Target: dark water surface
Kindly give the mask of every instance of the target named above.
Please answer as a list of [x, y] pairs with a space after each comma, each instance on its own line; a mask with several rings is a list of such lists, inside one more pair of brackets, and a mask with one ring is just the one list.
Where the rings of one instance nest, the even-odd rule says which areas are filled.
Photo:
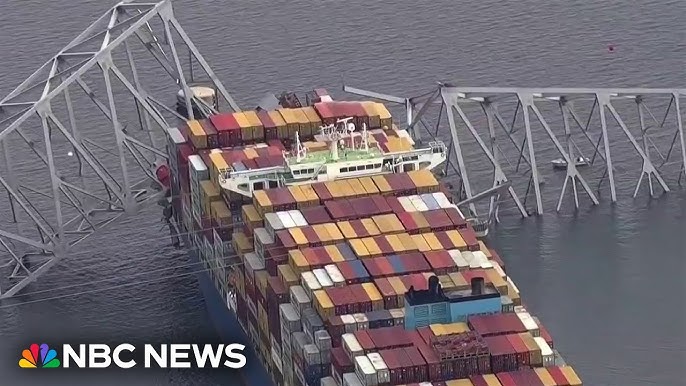
[[[303, 90], [318, 86], [336, 90], [343, 79], [352, 85], [401, 95], [431, 89], [437, 80], [451, 79], [459, 84], [474, 86], [683, 86], [686, 57], [686, 4], [682, 1], [651, 1], [636, 3], [617, 1], [416, 1], [220, 1], [176, 0], [176, 13], [193, 40], [243, 107], [252, 107], [264, 93], [286, 89]], [[507, 217], [493, 237], [529, 309], [541, 318], [555, 338], [555, 344], [589, 386], [683, 386], [686, 342], [685, 286], [686, 262], [686, 194], [678, 190], [652, 203], [623, 197], [617, 205], [582, 210], [576, 215], [548, 215], [525, 221]], [[111, 227], [109, 233], [96, 236], [27, 291], [47, 291], [22, 298], [25, 302], [72, 292], [106, 289], [114, 284], [162, 279], [153, 283], [0, 309], [0, 384], [57, 384], [204, 385], [235, 384], [235, 377], [228, 373], [192, 371], [99, 373], [95, 371], [39, 377], [16, 369], [20, 348], [34, 341], [193, 341], [214, 339], [194, 275], [161, 279], [191, 271], [186, 254], [173, 251], [160, 227], [158, 210], [153, 209]], [[111, 5], [106, 1], [46, 1], [4, 0], [0, 6], [0, 92], [5, 95]], [[91, 282], [83, 287], [64, 289], [58, 287]], [[608, 43], [618, 47], [614, 55], [607, 52]], [[124, 275], [123, 281], [98, 281]], [[551, 213], [555, 202], [545, 202], [546, 209]]]

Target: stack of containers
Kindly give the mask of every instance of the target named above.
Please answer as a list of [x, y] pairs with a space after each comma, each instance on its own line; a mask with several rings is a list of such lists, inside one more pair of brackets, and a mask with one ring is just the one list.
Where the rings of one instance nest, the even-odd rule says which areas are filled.
[[[255, 192], [253, 202], [254, 218], [244, 212], [245, 229], [235, 237], [251, 241], [254, 252], [244, 253], [244, 290], [249, 326], [254, 323], [258, 328], [248, 328], [260, 350], [269, 352], [269, 364], [286, 383], [308, 385], [330, 376], [325, 382], [371, 385], [406, 384], [431, 380], [436, 382], [470, 376], [474, 382], [495, 382], [493, 377], [477, 377], [479, 373], [509, 371], [554, 364], [554, 356], [537, 321], [519, 304], [518, 291], [490, 249], [476, 239], [459, 211], [424, 173], [406, 173], [395, 176], [376, 176]], [[406, 344], [403, 332], [405, 294], [409, 288], [427, 289], [427, 279], [436, 274], [444, 290], [469, 290], [472, 278], [481, 277], [500, 292], [504, 314], [466, 317], [466, 323], [429, 328], [430, 338], [409, 330]], [[278, 302], [271, 304], [269, 297], [279, 298], [275, 292], [284, 293]], [[260, 281], [266, 283], [266, 292], [260, 290]], [[401, 328], [391, 333], [383, 332], [389, 328]], [[265, 345], [263, 330], [269, 330]], [[276, 253], [282, 253], [285, 258], [275, 259]]]

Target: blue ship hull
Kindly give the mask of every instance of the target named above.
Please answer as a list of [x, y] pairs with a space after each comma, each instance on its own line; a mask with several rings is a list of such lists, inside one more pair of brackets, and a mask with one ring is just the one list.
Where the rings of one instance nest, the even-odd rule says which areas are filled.
[[[247, 362], [246, 366], [241, 370], [240, 375], [242, 379], [242, 383], [249, 386], [256, 385], [272, 386], [274, 383], [266, 368], [262, 364], [256, 353], [255, 348], [246, 333], [241, 326], [234, 312], [230, 310], [226, 303], [226, 301], [214, 285], [214, 283], [208, 271], [203, 270], [197, 274], [199, 285], [204, 297], [207, 310], [212, 323], [222, 342], [227, 343], [239, 343], [246, 346], [244, 352]], [[189, 249], [189, 254], [193, 263], [200, 262], [199, 255], [196, 249]], [[192, 243], [184, 235], [184, 241], [186, 245], [192, 245]]]

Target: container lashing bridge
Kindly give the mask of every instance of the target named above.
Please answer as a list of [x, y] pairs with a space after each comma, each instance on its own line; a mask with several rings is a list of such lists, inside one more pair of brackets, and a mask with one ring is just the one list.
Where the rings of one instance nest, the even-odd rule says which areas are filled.
[[[176, 19], [170, 0], [154, 2], [124, 1], [111, 8], [0, 102], [0, 242], [0, 299], [13, 297], [70, 253], [75, 252], [82, 242], [124, 215], [134, 215], [146, 207], [158, 205], [169, 194], [154, 173], [167, 159], [165, 129], [183, 118], [172, 106], [162, 103], [181, 89], [184, 109], [191, 118], [220, 111], [241, 110]], [[618, 198], [613, 174], [618, 163], [611, 159], [608, 115], [616, 120], [642, 160], [641, 180], [646, 175], [652, 195], [654, 178], [664, 191], [670, 190], [662, 168], [680, 147], [679, 182], [686, 162], [680, 103], [684, 89], [522, 89], [466, 88], [440, 84], [436, 90], [419, 98], [401, 98], [345, 87], [344, 90], [404, 106], [407, 114], [405, 124], [415, 139], [448, 135], [451, 142], [446, 174], [450, 166], [459, 178], [461, 204], [478, 216], [476, 202], [489, 198], [489, 218], [496, 217], [500, 195], [508, 194], [521, 216], [529, 216], [525, 194], [520, 199], [516, 184], [519, 175], [507, 174], [504, 162], [510, 163], [495, 139], [498, 124], [517, 150], [517, 164], [523, 163], [530, 169], [528, 186], [533, 188], [536, 213], [543, 213], [541, 178], [538, 172], [536, 132], [530, 122], [536, 118], [568, 165], [561, 198], [570, 181], [578, 207], [577, 182], [595, 205], [600, 200], [572, 159], [581, 152], [573, 140], [574, 123], [593, 145], [593, 155], [603, 159], [613, 202]], [[674, 138], [667, 154], [653, 150], [649, 131], [665, 132], [669, 125], [654, 118], [644, 100], [667, 96], [671, 101], [667, 112], [678, 119], [671, 125]], [[480, 192], [476, 187], [480, 181], [469, 178], [465, 151], [476, 147], [492, 165], [493, 178]], [[601, 136], [595, 139], [571, 103], [591, 96], [595, 110], [600, 111]], [[635, 101], [639, 108], [641, 139], [635, 139], [614, 106], [617, 99]], [[526, 151], [513, 124], [507, 126], [500, 108], [512, 99], [524, 120]], [[565, 141], [560, 143], [554, 133], [558, 126], [547, 122], [541, 103], [560, 105], [564, 122]], [[218, 99], [210, 105], [189, 91], [199, 73], [203, 77], [197, 81], [213, 86]], [[468, 118], [469, 110], [475, 106], [484, 111], [486, 122]], [[427, 113], [439, 107], [439, 119], [431, 126]], [[461, 121], [476, 145], [468, 144], [466, 135], [457, 129]], [[488, 128], [488, 140], [481, 139], [478, 130]], [[659, 164], [651, 158], [654, 151], [663, 159]], [[447, 125], [441, 123], [441, 115], [448, 115]], [[652, 118], [657, 125], [644, 123]]]

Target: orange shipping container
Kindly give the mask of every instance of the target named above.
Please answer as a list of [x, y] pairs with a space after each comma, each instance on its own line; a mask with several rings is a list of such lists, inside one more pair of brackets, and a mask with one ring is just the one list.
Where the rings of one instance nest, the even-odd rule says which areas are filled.
[[297, 274], [301, 274], [301, 273], [309, 270], [310, 268], [308, 261], [300, 250], [289, 250], [289, 264], [293, 271]]
[[474, 386], [474, 384], [468, 379], [459, 379], [457, 380], [451, 380], [446, 382], [446, 386]]
[[384, 104], [376, 102], [375, 103], [375, 108], [380, 117], [380, 123], [382, 127], [392, 128], [392, 117], [390, 113]]
[[430, 225], [424, 216], [422, 212], [409, 212], [409, 216], [410, 215], [417, 226], [419, 232], [426, 232], [430, 231]]
[[292, 112], [299, 124], [299, 134], [301, 138], [308, 137], [312, 135], [312, 127], [310, 122], [302, 108], [293, 108]]
[[381, 193], [371, 177], [362, 177], [358, 179], [360, 180], [359, 181], [362, 185], [364, 187], [365, 191], [368, 195], [373, 195]]
[[[293, 270], [289, 264], [283, 264], [278, 266], [277, 271], [278, 269], [278, 276], [282, 282], [286, 287], [291, 287], [289, 286], [297, 285], [299, 281], [298, 277]], [[303, 258], [304, 260], [304, 255]]]
[[263, 215], [273, 211], [273, 206], [269, 198], [264, 190], [258, 190], [253, 192], [253, 204], [260, 214]]
[[403, 246], [406, 251], [414, 251], [418, 250], [418, 248], [413, 239], [412, 236], [406, 233], [400, 233], [397, 235]]
[[287, 133], [288, 133], [286, 138], [293, 139], [296, 132], [300, 130], [300, 123], [297, 117], [292, 109], [282, 108], [277, 110], [282, 116], [283, 120], [286, 124], [287, 129]]
[[330, 181], [324, 183], [325, 186], [331, 195], [333, 199], [339, 199], [344, 197], [344, 193], [341, 191], [340, 187], [336, 182], [338, 181]]
[[385, 237], [387, 241], [391, 246], [396, 253], [404, 252], [405, 250], [404, 246], [400, 240], [397, 235], [387, 235]]
[[421, 234], [417, 234], [415, 235], [411, 235], [413, 241], [417, 247], [417, 248], [420, 252], [424, 252], [431, 251], [431, 248], [424, 238]]
[[333, 223], [327, 223], [323, 225], [326, 227], [326, 231], [328, 232], [331, 237], [333, 242], [336, 243], [344, 240], [344, 238], [337, 226]]
[[298, 210], [299, 209], [301, 209], [307, 206], [307, 200], [300, 187], [296, 185], [292, 186], [289, 186], [288, 189], [293, 197], [296, 201]]
[[382, 255], [382, 251], [372, 237], [368, 237], [366, 238], [361, 239], [370, 256], [374, 257]]
[[458, 249], [462, 251], [466, 251], [467, 247], [466, 243], [460, 234], [457, 230], [452, 229], [452, 230], [447, 231], [446, 233], [452, 242], [454, 247], [454, 248], [451, 249]]
[[212, 181], [215, 185], [220, 186], [220, 175], [228, 171], [229, 167], [224, 158], [223, 157], [221, 152], [214, 152], [209, 154], [210, 159], [212, 164], [210, 170], [210, 177]]
[[291, 228], [290, 227], [289, 232], [291, 236], [295, 242], [299, 247], [303, 247], [308, 245], [309, 241], [304, 234], [300, 228]]
[[189, 120], [187, 122], [190, 132], [191, 141], [195, 147], [200, 149], [204, 149], [208, 147], [207, 140], [207, 135], [201, 125], [197, 120]]
[[319, 198], [314, 190], [311, 185], [307, 184], [305, 185], [301, 185], [299, 186], [305, 197], [307, 201], [307, 205], [310, 206], [315, 206], [319, 204]]
[[283, 139], [289, 139], [288, 132], [288, 125], [279, 111], [269, 111], [268, 113], [269, 117], [275, 125], [277, 129], [278, 138]]
[[431, 249], [432, 250], [436, 251], [444, 249], [442, 245], [433, 233], [424, 233], [422, 235], [428, 245]]
[[438, 191], [438, 182], [432, 173], [429, 169], [422, 169], [418, 170], [411, 171], [407, 173], [412, 180], [414, 184], [417, 188], [418, 193], [429, 193]]
[[545, 386], [557, 386], [557, 384], [550, 374], [549, 373], [544, 367], [539, 367], [541, 368], [534, 368], [534, 369], [540, 380], [543, 384]]
[[336, 181], [345, 198], [352, 198], [356, 197], [356, 193], [355, 191], [349, 183], [347, 179], [342, 179]]
[[250, 147], [252, 148], [247, 148], [243, 150], [244, 155], [245, 153], [246, 158], [251, 159], [257, 158], [259, 156], [256, 150], [257, 149]]
[[343, 235], [346, 239], [353, 239], [358, 237], [355, 231], [352, 227], [349, 221], [338, 221], [337, 225]]
[[580, 379], [572, 367], [568, 366], [561, 366], [560, 369], [571, 386], [578, 386], [582, 385], [582, 383]]
[[313, 292], [314, 297], [315, 301], [315, 308], [316, 310], [323, 320], [327, 320], [334, 315], [335, 317], [334, 306], [326, 291], [320, 289]]
[[252, 128], [247, 118], [243, 112], [236, 112], [232, 114], [232, 115], [239, 125], [241, 129], [241, 136], [245, 135], [248, 136], [247, 140], [253, 139], [252, 138]]
[[347, 240], [356, 256], [361, 259], [369, 257], [369, 253], [361, 239], [354, 239], [350, 240]]
[[379, 190], [381, 194], [386, 195], [391, 194], [393, 191], [391, 187], [383, 175], [376, 175], [371, 177], [374, 183]]
[[374, 102], [368, 101], [361, 102], [361, 103], [368, 117], [369, 123], [369, 128], [371, 129], [380, 128], [381, 126], [380, 121], [380, 117], [374, 105]]
[[328, 245], [329, 244], [334, 240], [327, 230], [325, 224], [318, 224], [311, 227], [313, 228], [313, 229], [317, 235], [322, 244]]
[[[251, 137], [248, 139], [260, 142], [264, 141], [264, 128], [258, 116], [257, 115], [256, 111], [252, 110], [247, 110], [243, 112], [249, 123], [251, 127]], [[242, 140], [247, 140], [244, 136]]]
[[310, 123], [313, 135], [318, 134], [322, 125], [321, 119], [314, 108], [314, 107], [310, 106], [302, 107], [302, 110], [305, 114]]
[[460, 272], [454, 272], [448, 274], [451, 279], [455, 285], [456, 290], [466, 290], [470, 288], [471, 288], [471, 284], [467, 282], [467, 281], [464, 277]]
[[367, 195], [367, 193], [364, 187], [360, 181], [360, 180], [356, 178], [351, 178], [353, 179], [347, 179], [348, 184], [349, 184], [355, 193], [356, 197], [362, 197]]
[[344, 261], [345, 259], [338, 249], [335, 245], [328, 245], [324, 247], [329, 256], [334, 263]]
[[483, 374], [482, 376], [483, 378], [486, 382], [488, 386], [502, 386], [502, 385], [499, 381], [496, 375], [492, 374]]
[[407, 289], [402, 281], [399, 277], [395, 276], [393, 277], [389, 277], [388, 280], [391, 285], [398, 296], [404, 296], [407, 291]]
[[377, 236], [381, 234], [380, 230], [378, 228], [372, 219], [368, 218], [366, 218], [361, 220], [362, 225], [364, 226], [370, 236]]
[[363, 283], [362, 286], [370, 299], [372, 304], [372, 310], [382, 310], [384, 306], [383, 298], [374, 283]]

